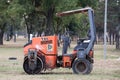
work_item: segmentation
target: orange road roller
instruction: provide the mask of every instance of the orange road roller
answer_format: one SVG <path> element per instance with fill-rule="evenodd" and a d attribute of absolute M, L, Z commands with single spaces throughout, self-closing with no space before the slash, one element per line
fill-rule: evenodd
<path fill-rule="evenodd" d="M 57 45 L 58 47 L 58 42 L 57 36 L 50 36 L 34 37 L 31 41 L 24 45 L 24 58 L 23 67 L 24 71 L 28 74 L 38 74 L 44 72 L 44 71 L 61 67 L 64 68 L 72 68 L 73 72 L 73 73 L 78 74 L 87 74 L 91 73 L 91 72 L 93 68 L 93 64 L 94 62 L 93 58 L 94 54 L 93 50 L 94 44 L 96 38 L 95 36 L 96 32 L 94 22 L 94 14 L 93 9 L 92 9 L 89 7 L 85 8 L 75 10 L 67 11 L 55 14 L 59 17 L 65 16 L 78 13 L 84 13 L 84 12 L 88 14 L 90 26 L 89 33 L 89 38 L 83 39 L 79 39 L 79 42 L 75 47 L 71 53 L 72 54 L 66 54 L 58 55 L 58 50 Z"/>

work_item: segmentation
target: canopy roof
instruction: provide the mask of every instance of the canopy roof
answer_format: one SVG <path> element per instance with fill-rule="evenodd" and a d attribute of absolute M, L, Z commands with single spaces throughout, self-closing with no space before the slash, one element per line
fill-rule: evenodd
<path fill-rule="evenodd" d="M 56 13 L 56 16 L 60 17 L 73 14 L 86 12 L 89 10 L 92 10 L 93 12 L 92 8 L 88 7 L 80 9 L 79 9 L 67 11 L 59 13 Z"/>

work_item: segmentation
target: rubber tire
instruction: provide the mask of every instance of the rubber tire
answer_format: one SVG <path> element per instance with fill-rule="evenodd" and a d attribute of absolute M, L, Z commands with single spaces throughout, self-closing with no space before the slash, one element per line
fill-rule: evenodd
<path fill-rule="evenodd" d="M 37 66 L 35 70 L 34 71 L 30 70 L 28 62 L 28 58 L 25 58 L 23 65 L 23 67 L 24 71 L 28 74 L 36 74 L 40 73 L 43 69 L 43 62 L 41 58 L 37 57 Z"/>
<path fill-rule="evenodd" d="M 87 73 L 88 74 L 90 74 L 92 72 L 93 68 L 93 63 L 90 63 L 90 67 Z"/>
<path fill-rule="evenodd" d="M 90 74 L 93 68 L 92 62 L 91 64 L 88 60 L 84 59 L 78 59 L 74 61 L 72 67 L 73 72 L 76 74 Z M 83 68 L 85 70 L 79 70 Z M 79 68 L 79 69 L 78 70 L 78 68 Z"/>

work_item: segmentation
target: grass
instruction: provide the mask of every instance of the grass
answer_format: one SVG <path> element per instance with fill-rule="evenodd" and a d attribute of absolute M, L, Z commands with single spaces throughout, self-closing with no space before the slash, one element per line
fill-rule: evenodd
<path fill-rule="evenodd" d="M 29 75 L 24 72 L 22 67 L 24 55 L 23 56 L 23 51 L 22 44 L 18 45 L 18 43 L 12 43 L 8 46 L 10 47 L 5 47 L 10 43 L 6 42 L 8 43 L 6 44 L 0 48 L 0 80 L 89 80 L 120 80 L 120 60 L 118 59 L 120 56 L 120 52 L 119 50 L 115 50 L 115 46 L 108 45 L 107 48 L 107 58 L 108 59 L 104 60 L 103 53 L 103 45 L 95 45 L 94 52 L 94 61 L 95 59 L 93 71 L 88 75 L 77 75 L 73 74 L 72 69 L 62 68 L 55 69 L 51 71 L 46 71 L 45 73 L 36 75 Z M 9 60 L 9 57 L 15 57 L 18 59 L 16 60 Z M 73 47 L 73 45 L 69 50 L 68 52 L 70 53 L 72 51 Z M 62 49 L 60 47 L 59 49 L 59 53 L 60 53 Z M 17 45 L 17 47 L 14 46 Z"/>

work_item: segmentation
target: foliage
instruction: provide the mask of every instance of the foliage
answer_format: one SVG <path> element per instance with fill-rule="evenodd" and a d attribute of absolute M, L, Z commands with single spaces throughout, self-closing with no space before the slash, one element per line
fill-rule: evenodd
<path fill-rule="evenodd" d="M 72 31 L 75 35 L 77 32 L 77 35 L 82 37 L 85 36 L 85 35 L 87 31 L 88 30 L 84 29 L 89 27 L 86 27 L 86 22 L 85 24 L 84 20 L 86 17 L 86 16 L 79 14 L 81 15 L 74 16 L 76 15 L 72 15 L 65 17 L 62 18 L 62 22 L 60 26 L 64 27 L 63 28 L 62 33 L 66 30 L 69 30 L 71 32 Z M 97 4 L 98 1 L 96 0 L 94 0 L 94 2 L 90 0 L 89 1 L 87 0 L 88 1 L 84 0 L 71 0 L 67 1 L 69 0 L 64 0 L 63 3 L 65 5 L 59 6 L 58 5 L 58 10 L 57 8 L 58 12 L 62 11 L 71 10 L 78 9 L 84 7 L 86 7 L 89 3 L 89 7 L 90 6 L 95 8 Z M 62 2 L 61 3 L 62 5 Z M 81 4 L 83 5 L 80 5 Z"/>
<path fill-rule="evenodd" d="M 95 10 L 95 22 L 96 26 L 97 30 L 96 28 L 97 32 L 101 32 L 100 33 L 104 31 L 103 29 L 104 23 L 104 2 L 102 1 L 103 2 L 99 2 L 99 4 L 98 4 L 96 9 Z"/>
<path fill-rule="evenodd" d="M 21 25 L 21 21 L 24 28 L 23 24 L 26 24 L 28 28 L 28 29 L 32 29 L 30 31 L 31 33 L 36 32 L 36 31 L 41 33 L 44 30 L 48 35 L 60 32 L 64 32 L 65 28 L 69 28 L 68 25 L 70 25 L 70 24 L 75 16 L 67 17 L 62 19 L 56 17 L 55 14 L 57 12 L 65 11 L 68 10 L 75 9 L 87 6 L 88 4 L 86 0 L 82 1 L 82 2 L 79 0 L 0 0 L 0 28 L 2 31 L 6 29 L 1 29 L 6 27 L 2 27 L 5 26 L 5 23 L 9 24 L 15 27 L 13 28 L 16 29 L 22 28 Z M 89 3 L 91 4 L 88 6 L 95 6 L 96 2 L 96 0 L 94 0 L 94 4 L 91 0 Z M 75 24 L 80 26 L 83 24 L 77 24 L 81 21 L 74 20 L 76 21 L 73 21 Z M 85 6 L 81 5 L 78 5 L 82 3 Z M 22 19 L 24 18 L 25 20 Z M 64 19 L 64 21 L 62 20 Z M 73 32 L 75 32 L 74 30 Z"/>
<path fill-rule="evenodd" d="M 3 35 L 5 30 L 7 19 L 7 15 L 6 17 L 7 11 L 6 10 L 8 7 L 8 3 L 4 0 L 0 0 L 0 45 L 4 44 L 3 43 Z"/>
<path fill-rule="evenodd" d="M 68 25 L 69 30 L 72 31 L 73 31 L 73 35 L 77 35 L 79 37 L 86 37 L 88 31 L 89 25 L 88 16 L 85 14 L 75 14 L 73 18 L 72 18 L 70 23 Z"/>
<path fill-rule="evenodd" d="M 6 16 L 5 16 L 7 12 L 6 10 L 8 6 L 7 2 L 4 0 L 0 0 L 0 29 L 4 27 L 3 26 L 6 20 Z"/>
<path fill-rule="evenodd" d="M 107 16 L 108 14 L 107 19 L 108 17 L 107 21 L 108 19 L 107 23 L 108 27 L 107 25 L 108 29 L 108 31 L 116 32 L 115 31 L 115 29 L 117 28 L 115 28 L 118 24 L 119 22 L 118 21 L 120 10 L 119 11 L 120 7 L 119 5 L 120 5 L 119 3 L 117 6 L 117 0 L 108 0 L 108 12 Z M 99 2 L 98 6 L 95 11 L 96 16 L 95 14 L 95 20 L 97 28 L 97 31 L 102 32 L 103 32 L 104 20 L 104 4 L 105 6 L 104 1 L 100 1 L 102 2 Z"/>
<path fill-rule="evenodd" d="M 115 30 L 116 28 L 114 27 L 118 26 L 119 22 L 118 19 L 120 16 L 120 0 L 109 0 L 108 3 L 108 28 L 110 32 L 111 30 L 115 32 Z M 119 3 L 116 2 L 119 1 Z"/>
<path fill-rule="evenodd" d="M 78 6 L 84 7 L 89 6 L 95 9 L 98 4 L 98 0 L 78 0 Z"/>

